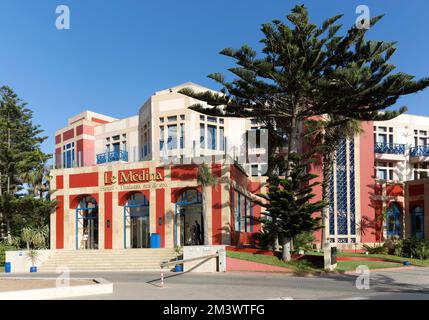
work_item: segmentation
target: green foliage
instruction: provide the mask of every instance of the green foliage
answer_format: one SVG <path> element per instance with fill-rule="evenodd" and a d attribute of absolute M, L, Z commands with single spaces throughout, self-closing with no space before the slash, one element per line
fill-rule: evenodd
<path fill-rule="evenodd" d="M 294 237 L 293 242 L 294 250 L 295 252 L 299 252 L 299 250 L 304 250 L 305 252 L 310 251 L 313 249 L 313 244 L 315 240 L 314 233 L 312 232 L 303 232 Z"/>
<path fill-rule="evenodd" d="M 26 252 L 26 257 L 31 260 L 33 266 L 35 266 L 37 259 L 39 255 L 39 252 L 37 250 L 31 249 Z"/>
<path fill-rule="evenodd" d="M 204 186 L 210 186 L 215 185 L 217 181 L 215 177 L 212 174 L 208 165 L 204 163 L 198 167 L 197 177 L 197 181 L 199 185 Z"/>
<path fill-rule="evenodd" d="M 385 254 L 389 251 L 388 250 L 384 245 L 379 246 L 375 245 L 372 247 L 369 245 L 363 244 L 363 246 L 368 253 L 371 254 Z"/>
<path fill-rule="evenodd" d="M 17 248 L 17 246 L 12 245 L 7 242 L 8 241 L 2 240 L 4 241 L 0 241 L 0 266 L 4 266 L 5 264 L 5 252 L 8 251 L 16 250 Z"/>
<path fill-rule="evenodd" d="M 32 123 L 32 112 L 13 90 L 4 85 L 0 90 L 0 211 L 0 237 L 8 236 L 9 240 L 20 235 L 22 228 L 28 226 L 41 227 L 49 223 L 49 214 L 55 204 L 44 198 L 44 194 L 49 192 L 49 186 L 48 169 L 45 162 L 52 156 L 42 153 L 40 144 L 47 138 L 42 136 L 42 131 L 39 126 Z"/>
<path fill-rule="evenodd" d="M 266 223 L 263 228 L 257 233 L 253 234 L 253 238 L 258 247 L 260 247 L 266 249 L 273 249 L 276 238 L 275 233 L 267 227 Z"/>
<path fill-rule="evenodd" d="M 287 239 L 292 239 L 304 232 L 312 232 L 320 228 L 320 217 L 313 217 L 313 214 L 321 210 L 327 204 L 323 201 L 313 201 L 314 195 L 311 190 L 320 183 L 311 181 L 318 176 L 307 172 L 307 167 L 308 163 L 302 160 L 301 156 L 297 154 L 290 154 L 291 168 L 284 179 L 280 179 L 279 184 L 270 184 L 268 193 L 258 195 L 267 201 L 259 203 L 268 209 L 263 213 L 263 217 L 258 220 L 265 225 L 268 225 L 271 232 L 278 235 L 281 240 L 285 243 Z M 285 245 L 283 247 L 285 257 Z"/>
<path fill-rule="evenodd" d="M 423 239 L 407 238 L 409 239 L 404 239 L 398 247 L 397 252 L 400 256 L 412 258 L 423 259 L 421 260 L 429 259 L 429 239 Z"/>

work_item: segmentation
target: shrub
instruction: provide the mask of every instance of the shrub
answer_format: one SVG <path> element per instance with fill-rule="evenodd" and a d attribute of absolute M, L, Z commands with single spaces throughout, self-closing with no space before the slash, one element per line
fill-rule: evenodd
<path fill-rule="evenodd" d="M 404 257 L 421 259 L 426 260 L 424 259 L 429 259 L 429 240 L 427 239 L 421 239 L 410 238 L 402 240 L 402 242 L 400 248 L 400 250 L 398 250 L 399 255 Z"/>
<path fill-rule="evenodd" d="M 304 232 L 294 237 L 293 242 L 294 252 L 298 252 L 299 250 L 310 251 L 313 249 L 313 244 L 315 240 L 315 238 L 313 232 Z"/>
<path fill-rule="evenodd" d="M 272 249 L 274 245 L 275 240 L 275 236 L 274 233 L 264 229 L 261 230 L 261 231 L 253 235 L 255 242 L 259 247 L 267 249 Z"/>
<path fill-rule="evenodd" d="M 14 246 L 8 243 L 6 242 L 8 241 L 1 241 L 0 244 L 0 266 L 4 266 L 5 264 L 5 252 L 10 250 L 14 250 L 18 249 Z"/>
<path fill-rule="evenodd" d="M 385 245 L 378 246 L 374 245 L 374 247 L 368 246 L 370 245 L 363 244 L 363 246 L 368 253 L 371 254 L 386 254 L 388 251 L 387 247 L 383 246 Z"/>

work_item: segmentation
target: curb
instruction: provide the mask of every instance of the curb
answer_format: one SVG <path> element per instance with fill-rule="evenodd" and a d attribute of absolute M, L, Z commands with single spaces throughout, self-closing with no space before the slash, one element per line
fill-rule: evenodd
<path fill-rule="evenodd" d="M 416 267 L 414 266 L 405 266 L 401 267 L 397 267 L 385 268 L 381 268 L 369 269 L 369 271 L 381 271 L 398 270 L 408 270 L 413 269 Z M 356 271 L 348 271 L 341 273 L 342 274 L 355 275 L 357 274 Z"/>
<path fill-rule="evenodd" d="M 107 294 L 113 293 L 113 284 L 102 278 L 74 278 L 70 280 L 93 280 L 96 284 L 72 286 L 48 288 L 24 290 L 10 291 L 0 292 L 0 300 L 38 300 L 55 299 L 77 297 L 90 295 Z M 52 280 L 55 278 L 41 278 L 43 277 L 36 278 L 14 277 L 9 277 L 5 278 L 0 278 L 0 279 L 17 280 Z"/>

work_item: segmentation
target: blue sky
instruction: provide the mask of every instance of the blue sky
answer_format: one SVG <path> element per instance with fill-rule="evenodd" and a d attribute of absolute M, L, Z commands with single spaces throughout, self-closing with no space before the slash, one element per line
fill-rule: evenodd
<path fill-rule="evenodd" d="M 52 153 L 54 146 L 53 137 L 56 130 L 66 125 L 67 118 L 87 109 L 120 118 L 137 114 L 138 109 L 153 92 L 185 82 L 192 81 L 215 89 L 219 86 L 205 76 L 213 72 L 223 72 L 232 65 L 231 60 L 218 54 L 224 47 L 238 47 L 245 43 L 258 48 L 261 37 L 260 24 L 276 18 L 282 19 L 295 4 L 305 4 L 309 9 L 313 21 L 320 22 L 338 13 L 345 13 L 342 22 L 345 28 L 353 24 L 357 16 L 355 10 L 358 5 L 367 4 L 371 10 L 371 15 L 387 14 L 369 33 L 369 37 L 375 40 L 398 41 L 398 50 L 392 60 L 397 66 L 397 70 L 409 73 L 419 77 L 429 76 L 427 18 L 429 11 L 429 0 L 359 0 L 297 0 L 219 0 L 215 1 L 195 0 L 60 0 L 1 0 L 0 25 L 2 50 L 0 50 L 0 85 L 10 85 L 34 112 L 34 122 L 42 126 L 49 138 L 43 145 L 44 151 Z M 401 99 L 399 105 L 407 105 L 411 113 L 428 115 L 429 90 Z M 55 8 L 60 4 L 68 5 L 71 12 L 71 30 L 57 30 L 55 26 Z"/>

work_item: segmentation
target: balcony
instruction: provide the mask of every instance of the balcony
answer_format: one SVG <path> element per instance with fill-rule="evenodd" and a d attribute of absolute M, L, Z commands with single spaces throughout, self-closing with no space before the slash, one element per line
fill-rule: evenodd
<path fill-rule="evenodd" d="M 405 153 L 405 144 L 389 143 L 376 143 L 374 146 L 375 153 L 394 154 L 400 155 Z"/>
<path fill-rule="evenodd" d="M 124 161 L 128 162 L 128 152 L 123 150 L 118 150 L 120 151 L 112 151 L 104 153 L 98 154 L 96 156 L 97 164 L 102 164 L 117 161 Z"/>
<path fill-rule="evenodd" d="M 416 146 L 418 147 L 414 147 L 410 148 L 410 156 L 415 157 L 428 157 L 429 155 L 429 146 Z"/>

